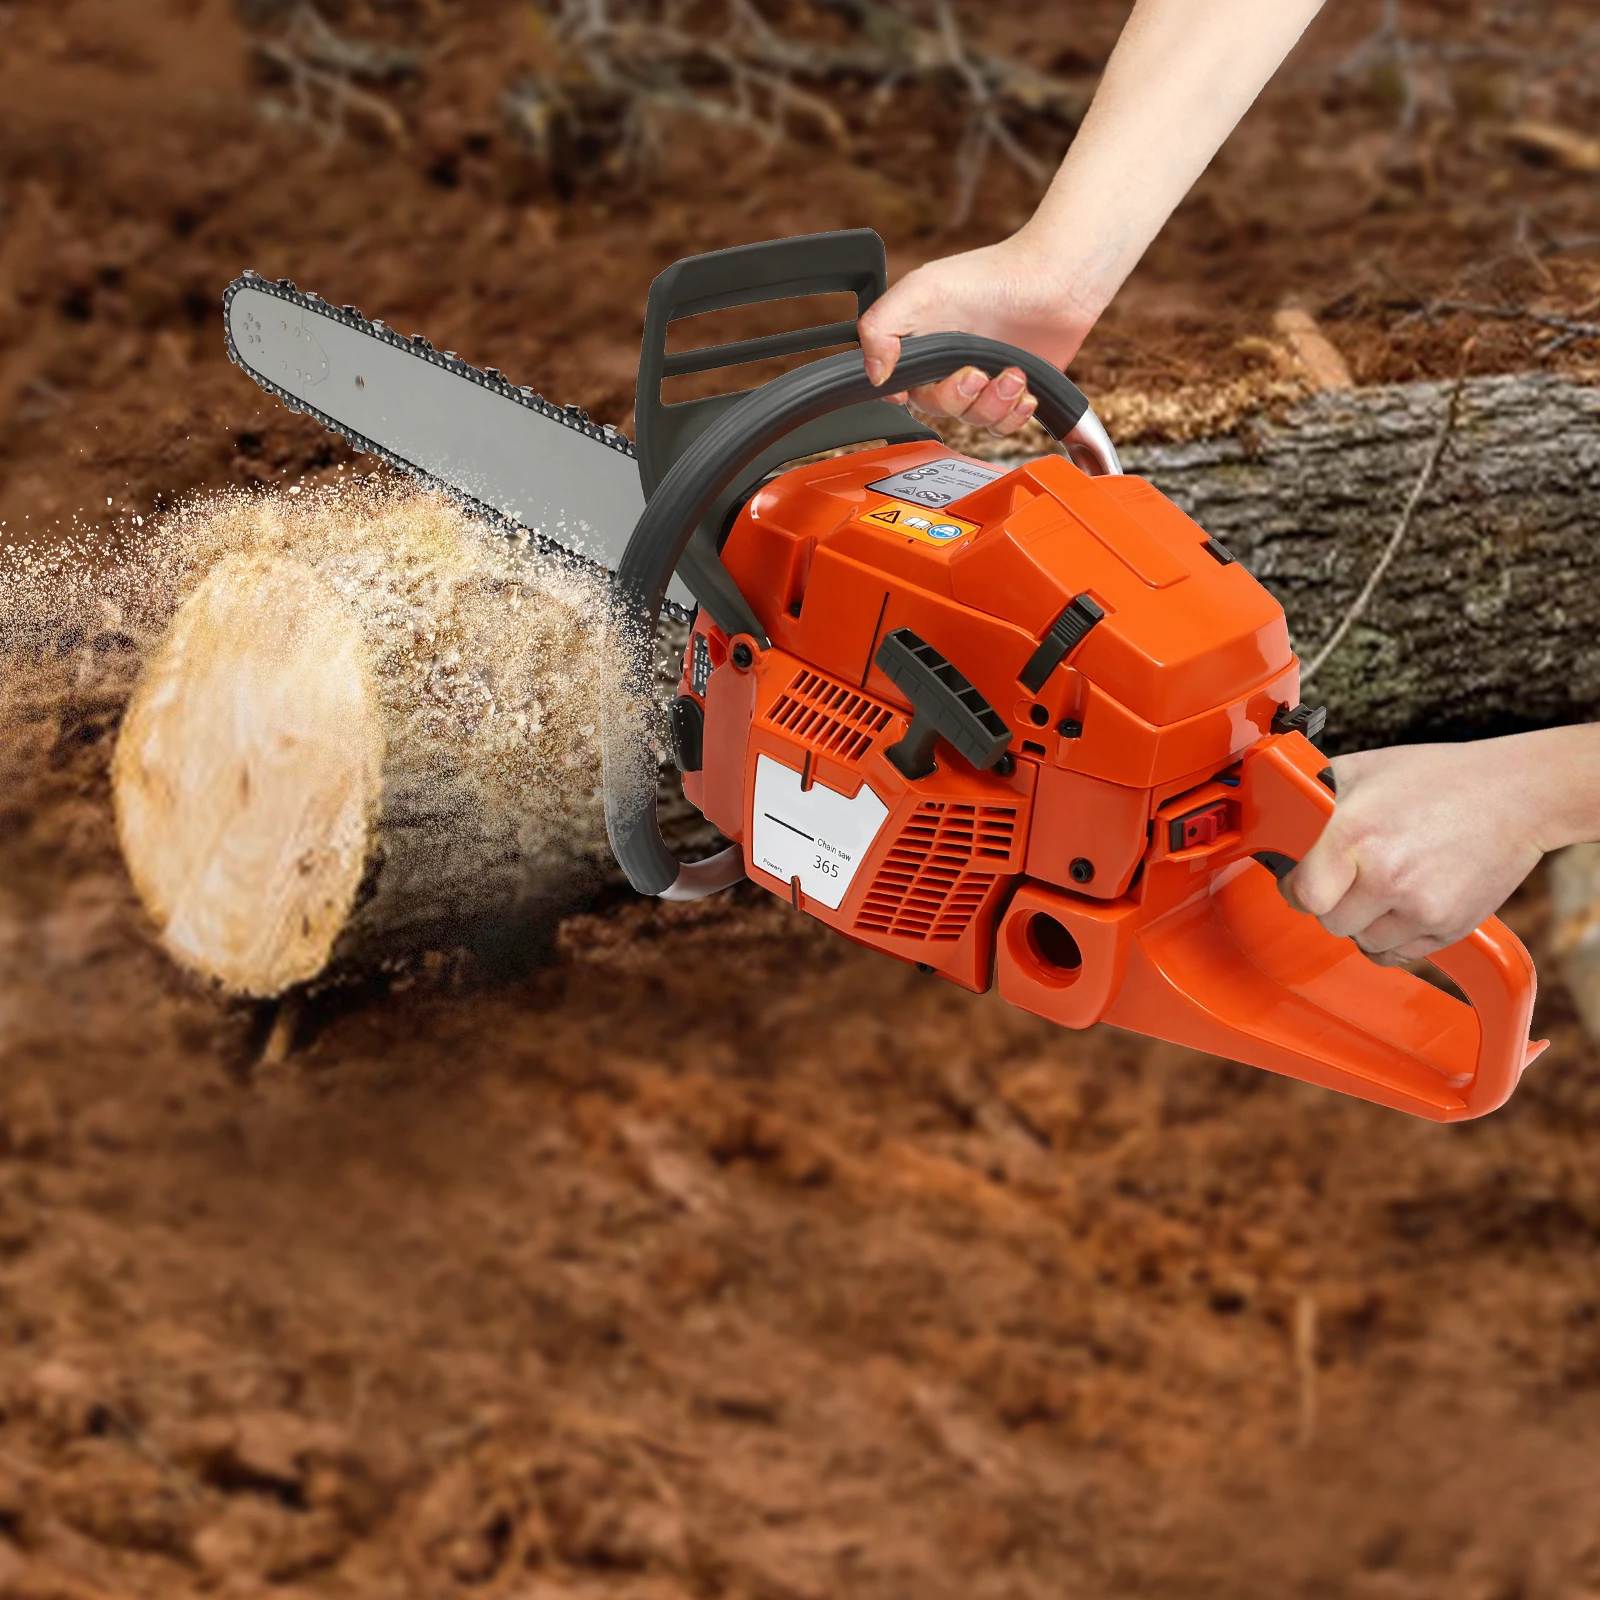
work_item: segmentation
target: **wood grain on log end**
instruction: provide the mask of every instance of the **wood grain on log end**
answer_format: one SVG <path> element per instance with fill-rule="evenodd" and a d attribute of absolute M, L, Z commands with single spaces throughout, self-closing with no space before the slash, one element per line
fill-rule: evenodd
<path fill-rule="evenodd" d="M 242 555 L 223 559 L 187 603 L 151 659 L 128 708 L 112 766 L 119 838 L 133 881 L 169 950 L 183 963 L 239 993 L 268 996 L 321 973 L 356 901 L 380 804 L 384 745 L 362 634 L 346 607 L 309 566 L 282 556 Z"/>
<path fill-rule="evenodd" d="M 643 742 L 648 731 L 618 697 L 606 585 L 489 530 L 440 498 L 398 485 L 345 485 L 298 497 L 243 497 L 208 510 L 190 531 L 196 577 L 149 653 L 120 735 L 111 773 L 122 851 L 164 948 L 179 964 L 239 994 L 268 998 L 306 982 L 410 965 L 422 951 L 467 949 L 506 971 L 539 957 L 561 916 L 595 892 L 607 870 L 598 728 L 608 716 Z"/>

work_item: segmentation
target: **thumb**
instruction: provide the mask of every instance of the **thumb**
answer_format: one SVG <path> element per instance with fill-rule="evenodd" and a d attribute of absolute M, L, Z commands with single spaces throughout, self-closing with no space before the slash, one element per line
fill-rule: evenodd
<path fill-rule="evenodd" d="M 925 296 L 920 291 L 919 274 L 914 270 L 874 303 L 858 320 L 858 333 L 868 378 L 876 386 L 881 387 L 891 376 L 900 358 L 902 337 L 919 331 Z"/>
<path fill-rule="evenodd" d="M 901 354 L 901 340 L 898 335 L 870 326 L 864 316 L 859 325 L 859 339 L 865 362 L 866 373 L 870 382 L 877 387 L 884 385 L 892 374 Z"/>
<path fill-rule="evenodd" d="M 1288 903 L 1297 910 L 1321 919 L 1333 911 L 1355 884 L 1358 873 L 1357 861 L 1346 841 L 1337 813 L 1296 866 L 1280 883 L 1280 889 Z"/>

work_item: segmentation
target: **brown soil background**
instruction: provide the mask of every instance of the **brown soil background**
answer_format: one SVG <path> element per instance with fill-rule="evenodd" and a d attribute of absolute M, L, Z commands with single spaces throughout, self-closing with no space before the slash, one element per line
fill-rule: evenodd
<path fill-rule="evenodd" d="M 555 962 L 494 983 L 442 958 L 400 984 L 313 1002 L 287 1062 L 261 1061 L 271 1017 L 197 993 L 158 956 L 116 858 L 103 775 L 130 666 L 112 636 L 62 658 L 72 692 L 13 718 L 0 743 L 0 1594 L 34 1600 L 190 1595 L 625 1597 L 1349 1596 L 1575 1600 L 1600 1593 L 1600 1072 L 1550 974 L 1542 898 L 1531 891 L 1509 913 L 1547 968 L 1539 1025 L 1555 1042 L 1511 1107 L 1484 1124 L 1445 1131 L 1127 1035 L 1070 1035 L 852 948 L 750 891 L 684 910 L 623 898 L 562 926 Z M 647 181 L 585 175 L 556 189 L 528 170 L 502 126 L 499 96 L 536 47 L 521 0 L 435 0 L 327 8 L 350 33 L 422 44 L 422 78 L 388 92 L 406 136 L 356 129 L 339 141 L 263 113 L 246 24 L 223 0 L 9 0 L 0 17 L 0 537 L 48 546 L 61 519 L 125 538 L 126 516 L 201 489 L 331 470 L 342 448 L 257 395 L 222 357 L 218 293 L 242 267 L 284 276 L 625 422 L 647 282 L 676 255 L 753 238 L 870 222 L 886 234 L 895 268 L 1004 232 L 1026 214 L 1027 183 L 997 160 L 962 233 L 945 233 L 953 136 L 938 97 L 909 95 L 850 149 L 759 147 L 684 124 Z M 1504 138 L 1517 117 L 1593 128 L 1598 100 L 1588 9 L 1405 3 L 1423 106 L 1402 136 L 1395 64 L 1339 75 L 1378 6 L 1333 7 L 1165 234 L 1076 369 L 1090 391 L 1164 394 L 1271 377 L 1270 313 L 1291 298 L 1310 306 L 1363 382 L 1552 363 L 1591 373 L 1600 350 L 1526 319 L 1413 315 L 1432 296 L 1592 317 L 1600 288 L 1596 176 L 1526 161 Z M 964 13 L 983 41 L 1074 74 L 1102 61 L 1124 8 L 989 2 Z"/>

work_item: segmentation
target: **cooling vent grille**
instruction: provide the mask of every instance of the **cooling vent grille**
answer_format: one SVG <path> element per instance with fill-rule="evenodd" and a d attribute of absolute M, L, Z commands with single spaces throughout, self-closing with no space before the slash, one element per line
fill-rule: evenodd
<path fill-rule="evenodd" d="M 892 711 L 857 690 L 840 684 L 810 669 L 802 670 L 764 719 L 767 723 L 810 745 L 815 751 L 845 763 L 856 763 L 868 752 L 875 737 L 890 725 Z"/>
<path fill-rule="evenodd" d="M 951 802 L 924 801 L 912 815 L 868 890 L 855 924 L 857 931 L 944 943 L 960 940 L 1000 876 L 1008 870 L 1018 816 L 1014 808 Z"/>

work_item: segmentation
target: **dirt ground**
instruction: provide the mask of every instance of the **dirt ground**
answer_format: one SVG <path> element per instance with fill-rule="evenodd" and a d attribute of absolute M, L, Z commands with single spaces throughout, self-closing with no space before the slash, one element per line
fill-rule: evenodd
<path fill-rule="evenodd" d="M 276 1016 L 198 992 L 158 954 L 117 860 L 104 773 L 132 663 L 109 634 L 62 655 L 63 694 L 0 729 L 0 1595 L 26 1600 L 222 1595 L 798 1600 L 802 1597 L 1331 1597 L 1574 1600 L 1600 1595 L 1600 1065 L 1552 975 L 1537 881 L 1508 913 L 1547 972 L 1537 1025 L 1554 1042 L 1511 1107 L 1482 1124 L 1443 1130 L 1110 1030 L 1072 1035 L 849 946 L 751 890 L 685 909 L 620 896 L 562 926 L 556 962 L 495 983 L 443 959 L 392 985 L 325 995 L 299 1013 L 288 1058 L 263 1049 Z M 346 34 L 419 48 L 422 65 L 333 141 L 252 58 L 274 7 L 207 0 L 0 0 L 0 539 L 48 545 L 60 518 L 127 538 L 127 517 L 196 490 L 331 469 L 341 449 L 255 394 L 222 356 L 219 290 L 243 266 L 287 277 L 624 423 L 648 280 L 678 254 L 753 238 L 871 222 L 897 268 L 1006 231 L 1026 213 L 1028 181 L 996 156 L 965 228 L 947 231 L 954 137 L 935 91 L 908 90 L 877 123 L 844 91 L 850 144 L 763 147 L 683 123 L 649 176 L 536 171 L 504 130 L 500 95 L 545 49 L 521 0 L 425 0 L 325 7 Z M 1583 149 L 1515 128 L 1593 129 L 1600 79 L 1588 7 L 1402 3 L 1409 54 L 1361 46 L 1379 6 L 1334 6 L 1178 216 L 1074 370 L 1092 393 L 1174 392 L 1271 375 L 1271 312 L 1301 301 L 1365 382 L 1547 364 L 1592 373 L 1600 286 L 1600 191 Z M 1067 75 L 1092 77 L 1124 7 L 964 6 L 974 37 Z"/>

